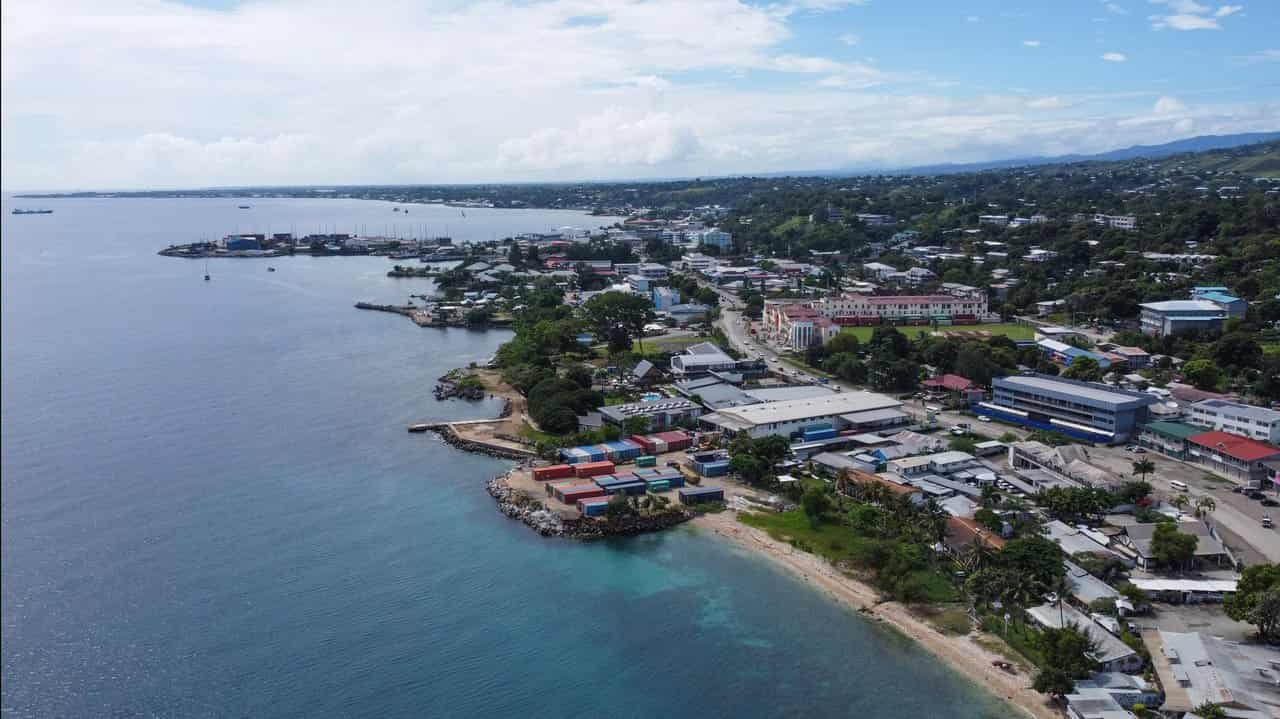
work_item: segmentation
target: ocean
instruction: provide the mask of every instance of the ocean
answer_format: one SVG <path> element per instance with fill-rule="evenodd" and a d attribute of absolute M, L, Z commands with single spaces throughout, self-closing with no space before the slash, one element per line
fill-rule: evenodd
<path fill-rule="evenodd" d="M 411 207 L 412 224 L 381 201 L 259 199 L 248 201 L 205 199 L 78 199 L 31 201 L 5 197 L 2 204 L 2 409 L 0 545 L 3 616 L 1 712 L 11 717 L 820 717 L 989 719 L 1011 712 L 903 638 L 861 618 L 748 553 L 689 527 L 650 536 L 587 544 L 540 537 L 498 513 L 482 485 L 508 463 L 455 450 L 432 436 L 405 433 L 410 422 L 490 416 L 497 404 L 433 400 L 433 380 L 450 368 L 488 358 L 507 332 L 424 329 L 397 315 L 354 310 L 355 301 L 397 302 L 430 288 L 429 279 L 386 279 L 389 260 L 375 257 L 213 259 L 204 283 L 204 262 L 158 257 L 163 246 L 236 232 L 297 231 L 439 234 L 477 240 L 568 225 L 595 226 L 597 219 L 569 212 Z M 14 207 L 52 207 L 53 215 L 12 216 Z"/>

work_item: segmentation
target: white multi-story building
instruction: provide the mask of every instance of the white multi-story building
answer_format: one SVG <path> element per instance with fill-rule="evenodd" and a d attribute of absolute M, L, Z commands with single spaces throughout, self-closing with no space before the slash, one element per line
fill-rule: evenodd
<path fill-rule="evenodd" d="M 711 228 L 695 234 L 700 244 L 717 248 L 723 252 L 728 252 L 733 250 L 733 239 L 731 233 L 726 232 L 717 228 Z"/>
<path fill-rule="evenodd" d="M 1133 216 L 1109 215 L 1105 214 L 1097 213 L 1090 216 L 1082 214 L 1074 215 L 1072 219 L 1077 222 L 1081 221 L 1088 220 L 1095 224 L 1117 229 L 1132 230 L 1137 230 L 1137 218 Z"/>
<path fill-rule="evenodd" d="M 1005 215 L 979 215 L 978 220 L 980 225 L 1006 226 L 1010 224 L 1010 219 Z"/>
<path fill-rule="evenodd" d="M 1265 442 L 1280 443 L 1280 411 L 1219 399 L 1207 399 L 1191 405 L 1188 419 L 1191 423 L 1215 430 L 1226 432 Z"/>
<path fill-rule="evenodd" d="M 813 302 L 812 307 L 820 315 L 840 323 L 851 318 L 902 319 L 918 317 L 954 319 L 958 317 L 980 319 L 988 314 L 988 305 L 985 293 L 977 292 L 972 294 L 958 296 L 942 295 L 892 295 L 872 296 L 849 293 L 836 297 L 823 298 Z"/>
<path fill-rule="evenodd" d="M 715 258 L 699 253 L 690 253 L 684 255 L 678 260 L 677 265 L 685 271 L 698 272 L 704 272 L 709 269 L 718 265 L 719 261 Z"/>

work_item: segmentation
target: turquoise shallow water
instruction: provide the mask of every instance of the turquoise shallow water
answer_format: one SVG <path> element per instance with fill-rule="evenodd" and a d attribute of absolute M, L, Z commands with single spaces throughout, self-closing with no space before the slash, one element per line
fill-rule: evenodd
<path fill-rule="evenodd" d="M 55 215 L 13 217 L 9 208 L 32 203 L 4 199 L 2 413 L 3 712 L 8 716 L 507 717 L 1001 717 L 1008 712 L 903 639 L 860 619 L 756 558 L 688 528 L 624 541 L 583 544 L 540 538 L 496 513 L 481 484 L 506 464 L 465 454 L 403 428 L 412 421 L 487 416 L 496 406 L 433 401 L 429 388 L 447 368 L 489 356 L 505 334 L 419 329 L 401 317 L 353 310 L 355 300 L 396 301 L 427 288 L 426 280 L 388 280 L 385 258 L 214 260 L 211 283 L 200 281 L 204 264 L 157 257 L 154 250 L 210 228 L 241 231 L 384 223 L 389 205 L 340 201 L 254 201 L 255 225 L 227 200 L 75 200 L 43 202 Z M 589 221 L 573 213 L 471 211 L 463 229 L 453 224 L 454 210 L 423 207 L 413 214 L 473 240 Z"/>

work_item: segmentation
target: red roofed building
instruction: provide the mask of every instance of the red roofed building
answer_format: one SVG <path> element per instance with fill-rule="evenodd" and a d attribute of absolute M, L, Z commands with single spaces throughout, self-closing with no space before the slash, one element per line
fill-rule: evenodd
<path fill-rule="evenodd" d="M 859 318 L 881 321 L 888 320 L 948 321 L 956 324 L 977 323 L 989 313 L 985 292 L 963 296 L 939 295 L 879 295 L 847 294 L 815 301 L 813 306 L 823 316 L 833 319 L 839 324 L 859 324 Z"/>
<path fill-rule="evenodd" d="M 945 374 L 924 381 L 922 385 L 928 390 L 936 392 L 945 392 L 948 396 L 948 401 L 963 403 L 968 403 L 980 401 L 984 398 L 984 391 L 975 385 L 974 382 L 962 376 L 953 374 Z"/>
<path fill-rule="evenodd" d="M 944 390 L 950 392 L 962 392 L 973 388 L 974 384 L 971 380 L 961 376 L 953 374 L 944 374 L 924 381 L 923 385 L 928 388 Z"/>
<path fill-rule="evenodd" d="M 809 305 L 797 302 L 766 301 L 762 318 L 766 334 L 776 341 L 798 351 L 803 351 L 815 342 L 825 343 L 840 332 L 840 328 Z"/>
<path fill-rule="evenodd" d="M 1280 448 L 1263 442 L 1220 431 L 1211 431 L 1187 437 L 1187 461 L 1222 476 L 1238 481 L 1261 481 L 1269 478 L 1272 473 L 1264 461 L 1280 459 Z"/>

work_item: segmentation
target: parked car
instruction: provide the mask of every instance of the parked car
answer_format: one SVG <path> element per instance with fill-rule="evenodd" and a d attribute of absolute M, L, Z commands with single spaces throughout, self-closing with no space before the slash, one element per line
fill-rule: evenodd
<path fill-rule="evenodd" d="M 1266 498 L 1260 501 L 1262 506 L 1271 507 L 1275 507 L 1280 506 L 1280 502 L 1275 499 L 1270 498 Z"/>
<path fill-rule="evenodd" d="M 1257 500 L 1261 500 L 1266 498 L 1265 494 L 1258 490 L 1255 489 L 1246 491 L 1246 496 L 1250 499 Z"/>
<path fill-rule="evenodd" d="M 989 423 L 993 420 L 988 416 L 980 416 L 978 419 L 979 422 L 985 423 Z"/>

